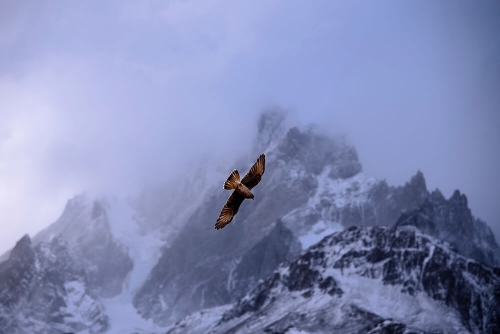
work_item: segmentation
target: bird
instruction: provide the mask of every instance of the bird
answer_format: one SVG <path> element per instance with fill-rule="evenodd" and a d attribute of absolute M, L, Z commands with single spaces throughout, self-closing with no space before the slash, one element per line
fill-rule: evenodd
<path fill-rule="evenodd" d="M 221 229 L 231 222 L 234 217 L 237 213 L 244 199 L 254 199 L 254 195 L 250 190 L 260 182 L 265 170 L 265 155 L 261 154 L 245 176 L 240 180 L 240 178 L 238 170 L 234 169 L 224 183 L 223 189 L 229 190 L 233 190 L 222 209 L 215 225 L 215 229 L 217 230 Z"/>

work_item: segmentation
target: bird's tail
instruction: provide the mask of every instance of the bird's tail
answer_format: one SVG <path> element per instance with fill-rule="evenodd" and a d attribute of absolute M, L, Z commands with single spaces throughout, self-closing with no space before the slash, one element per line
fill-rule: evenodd
<path fill-rule="evenodd" d="M 227 190 L 235 190 L 240 182 L 240 177 L 238 172 L 235 168 L 225 182 L 223 188 Z"/>

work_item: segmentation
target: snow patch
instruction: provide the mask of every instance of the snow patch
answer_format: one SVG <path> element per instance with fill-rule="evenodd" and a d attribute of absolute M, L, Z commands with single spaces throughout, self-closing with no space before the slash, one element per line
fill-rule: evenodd
<path fill-rule="evenodd" d="M 159 236 L 155 234 L 141 234 L 139 226 L 133 218 L 135 212 L 125 200 L 120 200 L 114 198 L 108 202 L 109 204 L 108 216 L 112 235 L 124 245 L 128 248 L 129 255 L 133 262 L 133 268 L 129 275 L 125 281 L 124 292 L 123 294 L 129 296 L 130 302 L 135 293 L 146 279 L 148 274 L 157 262 L 161 254 L 161 247 L 164 243 Z"/>
<path fill-rule="evenodd" d="M 235 305 L 231 304 L 228 304 L 195 312 L 185 317 L 185 318 L 174 325 L 172 325 L 164 330 L 164 332 L 169 333 L 186 333 L 185 328 L 189 328 L 189 333 L 206 333 L 215 326 L 225 312 Z"/>
<path fill-rule="evenodd" d="M 362 309 L 367 310 L 385 318 L 391 318 L 411 326 L 430 331 L 437 331 L 441 330 L 445 333 L 468 333 L 467 329 L 460 325 L 460 317 L 456 311 L 446 306 L 442 303 L 431 298 L 424 293 L 419 293 L 415 296 L 411 296 L 402 292 L 400 286 L 385 285 L 381 279 L 375 279 L 363 277 L 350 273 L 344 269 L 344 274 L 339 270 L 330 268 L 328 271 L 339 284 L 339 286 L 344 292 L 343 298 L 344 303 L 351 303 Z"/>
<path fill-rule="evenodd" d="M 342 231 L 343 227 L 340 223 L 328 222 L 328 227 L 325 222 L 326 221 L 321 220 L 314 224 L 308 233 L 298 237 L 299 240 L 302 246 L 302 249 L 306 249 L 320 241 L 326 236 L 336 232 Z"/>
<path fill-rule="evenodd" d="M 317 176 L 318 188 L 314 196 L 309 199 L 307 206 L 314 207 L 320 204 L 322 198 L 328 198 L 329 200 L 333 200 L 333 204 L 339 208 L 349 205 L 361 205 L 367 201 L 369 193 L 373 186 L 379 183 L 380 181 L 373 177 L 361 172 L 347 179 L 333 179 L 329 177 L 331 166 L 328 166 Z"/>
<path fill-rule="evenodd" d="M 149 273 L 158 260 L 161 254 L 160 250 L 164 242 L 155 234 L 141 234 L 139 226 L 135 220 L 133 219 L 135 212 L 125 200 L 121 200 L 115 197 L 107 201 L 108 207 L 108 216 L 112 235 L 124 245 L 128 248 L 128 252 L 133 262 L 133 268 L 125 280 L 122 294 L 110 299 L 103 300 L 110 323 L 111 327 L 107 333 L 115 334 L 131 332 L 142 332 L 155 333 L 164 332 L 164 330 L 153 323 L 152 320 L 147 320 L 141 317 L 137 312 L 132 303 L 133 297 L 146 279 Z"/>
<path fill-rule="evenodd" d="M 123 296 L 119 296 L 104 301 L 106 313 L 110 321 L 110 329 L 105 333 L 110 334 L 135 333 L 135 332 L 144 333 L 164 333 L 165 329 L 154 324 L 151 319 L 147 320 L 141 317 L 130 301 L 129 303 Z"/>
<path fill-rule="evenodd" d="M 241 257 L 238 258 L 232 261 L 230 266 L 226 288 L 228 292 L 232 291 L 235 287 L 236 281 L 234 276 L 234 272 L 241 260 Z"/>
<path fill-rule="evenodd" d="M 300 329 L 298 329 L 294 327 L 293 327 L 289 329 L 284 333 L 287 334 L 308 334 L 310 333 Z"/>

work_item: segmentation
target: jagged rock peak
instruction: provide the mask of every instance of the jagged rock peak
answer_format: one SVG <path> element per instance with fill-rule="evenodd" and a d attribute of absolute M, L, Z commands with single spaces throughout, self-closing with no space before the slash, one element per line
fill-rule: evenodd
<path fill-rule="evenodd" d="M 88 203 L 90 200 L 89 195 L 87 192 L 83 192 L 81 193 L 76 195 L 71 198 L 67 201 L 66 208 L 64 209 L 67 209 L 69 207 L 73 207 L 77 205 L 80 205 Z"/>
<path fill-rule="evenodd" d="M 446 200 L 444 196 L 440 190 L 436 188 L 430 195 L 430 199 L 435 202 L 438 203 L 442 203 Z"/>
<path fill-rule="evenodd" d="M 92 215 L 92 219 L 98 218 L 98 217 L 106 214 L 106 211 L 103 205 L 99 201 L 95 200 L 93 203 Z"/>
<path fill-rule="evenodd" d="M 49 226 L 41 231 L 33 237 L 33 242 L 36 246 L 40 241 L 50 241 L 54 236 L 58 235 L 64 238 L 73 246 L 77 244 L 84 239 L 93 240 L 92 231 L 103 230 L 109 231 L 109 225 L 105 213 L 105 206 L 102 202 L 91 197 L 88 193 L 84 192 L 77 195 L 68 200 L 59 219 Z"/>
<path fill-rule="evenodd" d="M 54 333 L 69 332 L 104 333 L 109 326 L 108 318 L 104 313 L 104 307 L 95 294 L 90 290 L 86 274 L 80 261 L 74 257 L 67 244 L 62 238 L 56 237 L 49 242 L 42 242 L 35 246 L 28 236 L 24 236 L 17 244 L 8 260 L 0 266 L 0 333 Z"/>
<path fill-rule="evenodd" d="M 275 152 L 275 157 L 287 163 L 297 163 L 303 166 L 304 171 L 316 175 L 320 174 L 326 166 L 331 166 L 331 171 L 329 176 L 334 179 L 342 178 L 343 179 L 351 177 L 361 172 L 361 165 L 358 160 L 358 156 L 355 147 L 350 144 L 341 136 L 329 136 L 322 133 L 314 125 L 302 130 L 297 127 L 290 128 L 277 146 Z"/>
<path fill-rule="evenodd" d="M 11 259 L 19 259 L 24 258 L 27 256 L 33 257 L 35 255 L 28 255 L 30 254 L 34 254 L 33 246 L 31 240 L 31 239 L 28 234 L 26 234 L 18 241 L 17 242 L 15 246 L 12 250 L 9 257 Z"/>
<path fill-rule="evenodd" d="M 424 192 L 428 191 L 427 190 L 426 182 L 423 174 L 419 169 L 416 174 L 410 179 L 409 185 L 415 188 Z"/>
<path fill-rule="evenodd" d="M 459 190 L 455 190 L 450 198 L 450 202 L 461 207 L 466 207 L 468 206 L 468 202 L 467 198 L 465 194 L 461 194 Z"/>
<path fill-rule="evenodd" d="M 75 228 L 84 230 L 91 227 L 91 224 L 83 224 L 78 220 L 86 219 L 94 221 L 106 228 L 109 228 L 107 213 L 110 208 L 109 199 L 107 196 L 100 194 L 96 194 L 85 191 L 74 196 L 68 200 L 59 219 L 52 225 L 45 229 L 45 230 L 53 228 L 53 225 L 59 225 L 67 233 L 71 234 L 71 231 L 67 229 L 67 225 L 75 226 Z M 34 243 L 37 244 L 40 238 L 40 234 L 45 235 L 43 231 L 33 238 Z"/>
<path fill-rule="evenodd" d="M 332 165 L 330 176 L 335 179 L 340 178 L 345 179 L 353 176 L 361 172 L 362 168 L 358 160 L 358 155 L 356 149 L 346 136 L 332 134 L 317 124 L 309 124 L 305 126 L 296 126 L 289 123 L 286 111 L 280 107 L 276 106 L 264 110 L 260 115 L 258 121 L 258 131 L 256 143 L 252 155 L 263 153 L 270 154 L 275 158 L 282 160 L 286 163 L 299 164 L 308 172 L 316 175 L 322 172 L 325 166 Z"/>
<path fill-rule="evenodd" d="M 63 211 L 63 216 L 65 212 L 70 212 L 76 210 L 80 210 L 84 208 L 88 208 L 92 207 L 93 219 L 105 213 L 106 209 L 109 205 L 106 196 L 102 195 L 92 194 L 86 191 L 78 194 L 74 196 L 68 200 Z"/>
<path fill-rule="evenodd" d="M 286 111 L 280 107 L 276 106 L 264 110 L 260 115 L 258 121 L 257 149 L 262 151 L 269 147 L 273 141 L 274 143 L 285 134 L 286 130 Z"/>
<path fill-rule="evenodd" d="M 25 234 L 19 241 L 18 240 L 14 249 L 18 248 L 27 247 L 25 246 L 31 247 L 31 240 L 28 234 Z"/>
<path fill-rule="evenodd" d="M 105 197 L 85 192 L 71 198 L 68 202 L 60 218 L 55 222 L 37 234 L 33 239 L 33 244 L 37 245 L 41 242 L 50 242 L 56 237 L 60 237 L 65 240 L 75 254 L 76 258 L 84 263 L 90 289 L 105 297 L 111 297 L 120 293 L 127 274 L 132 268 L 133 264 L 127 249 L 113 234 L 111 226 L 112 222 L 108 214 L 109 205 Z"/>
<path fill-rule="evenodd" d="M 433 236 L 449 242 L 452 248 L 461 254 L 492 266 L 496 266 L 500 264 L 500 248 L 495 239 L 490 227 L 485 223 L 473 216 L 469 207 L 466 196 L 456 189 L 452 195 L 447 201 L 440 191 L 436 189 L 425 198 L 422 203 L 413 210 L 402 215 L 397 221 L 395 225 L 412 225 Z M 417 187 L 408 186 L 412 192 Z"/>

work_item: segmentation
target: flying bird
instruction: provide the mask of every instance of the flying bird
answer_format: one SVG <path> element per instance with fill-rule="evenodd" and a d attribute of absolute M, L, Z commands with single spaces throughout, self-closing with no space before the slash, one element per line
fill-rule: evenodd
<path fill-rule="evenodd" d="M 249 171 L 241 180 L 238 172 L 235 168 L 225 182 L 223 188 L 227 190 L 233 190 L 222 209 L 215 225 L 215 229 L 220 229 L 229 224 L 237 213 L 241 204 L 245 198 L 254 199 L 254 195 L 250 190 L 259 183 L 265 170 L 265 155 L 261 154 Z"/>

